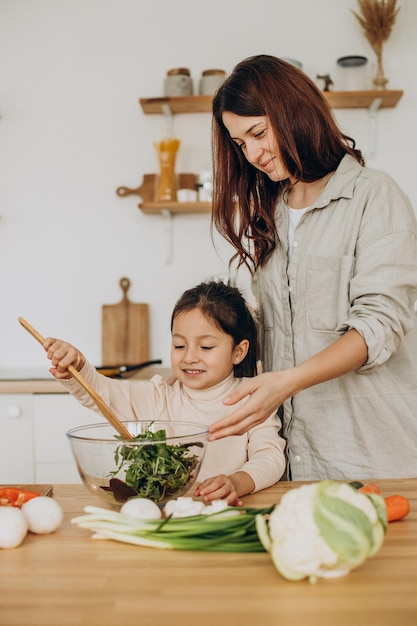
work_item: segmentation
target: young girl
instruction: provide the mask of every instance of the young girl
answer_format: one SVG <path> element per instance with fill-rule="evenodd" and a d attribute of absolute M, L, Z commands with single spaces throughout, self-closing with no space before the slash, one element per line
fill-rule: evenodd
<path fill-rule="evenodd" d="M 156 374 L 150 381 L 114 380 L 100 374 L 76 348 L 65 342 L 50 337 L 45 339 L 44 348 L 53 366 L 50 371 L 81 404 L 98 412 L 97 407 L 79 383 L 69 375 L 67 368 L 71 363 L 103 398 L 113 411 L 125 420 L 154 419 L 187 420 L 209 425 L 225 415 L 224 398 L 238 388 L 247 377 L 255 376 L 257 356 L 257 337 L 256 326 L 243 298 L 239 291 L 221 282 L 206 282 L 186 291 L 175 305 L 171 319 L 172 344 L 171 349 L 171 361 L 175 382 L 171 385 Z M 263 424 L 249 430 L 246 434 L 230 437 L 209 443 L 199 476 L 200 483 L 195 492 L 195 496 L 201 496 L 207 501 L 223 499 L 232 505 L 240 505 L 242 496 L 270 486 L 280 479 L 285 469 L 284 441 L 279 434 L 281 423 L 275 412 Z"/>

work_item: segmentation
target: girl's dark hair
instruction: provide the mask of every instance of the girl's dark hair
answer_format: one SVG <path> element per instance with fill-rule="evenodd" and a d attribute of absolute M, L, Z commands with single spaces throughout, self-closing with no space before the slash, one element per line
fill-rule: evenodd
<path fill-rule="evenodd" d="M 234 376 L 239 377 L 251 377 L 256 374 L 257 352 L 257 330 L 255 322 L 242 295 L 238 289 L 217 281 L 208 281 L 200 284 L 184 292 L 174 307 L 171 318 L 171 332 L 172 332 L 174 320 L 180 313 L 193 310 L 198 308 L 206 318 L 211 321 L 226 334 L 232 337 L 234 346 L 236 346 L 244 339 L 249 340 L 249 347 L 246 357 L 239 363 L 234 366 Z"/>
<path fill-rule="evenodd" d="M 331 108 L 321 92 L 305 73 L 281 59 L 267 55 L 259 55 L 245 59 L 236 66 L 230 76 L 219 88 L 213 100 L 212 140 L 214 192 L 212 218 L 212 224 L 232 245 L 236 251 L 230 262 L 237 258 L 240 264 L 246 264 L 252 273 L 267 261 L 278 243 L 274 215 L 276 202 L 289 185 L 289 181 L 274 182 L 265 174 L 248 163 L 239 147 L 231 139 L 222 119 L 222 114 L 227 111 L 242 116 L 268 116 L 284 165 L 291 176 L 303 182 L 314 182 L 337 168 L 344 155 L 348 153 L 363 165 L 364 161 L 361 152 L 355 148 L 355 141 L 342 133 L 335 121 Z"/>

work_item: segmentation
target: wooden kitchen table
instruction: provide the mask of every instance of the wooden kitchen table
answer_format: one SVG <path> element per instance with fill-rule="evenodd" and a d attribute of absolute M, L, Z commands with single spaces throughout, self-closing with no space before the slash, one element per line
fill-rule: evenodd
<path fill-rule="evenodd" d="M 42 536 L 28 535 L 20 547 L 10 550 L 0 550 L 0 626 L 131 626 L 310 626 L 415 626 L 417 622 L 417 479 L 379 480 L 383 495 L 400 493 L 411 499 L 411 512 L 405 520 L 390 524 L 384 544 L 378 554 L 345 577 L 318 581 L 315 585 L 306 581 L 290 582 L 280 576 L 267 553 L 245 554 L 166 551 L 103 540 L 92 540 L 92 532 L 70 523 L 71 518 L 82 514 L 84 506 L 91 504 L 100 506 L 99 501 L 81 485 L 54 485 L 54 496 L 64 509 L 66 520 L 56 533 Z M 278 502 L 283 492 L 300 484 L 280 482 L 271 488 L 244 499 L 246 505 L 262 507 Z"/>

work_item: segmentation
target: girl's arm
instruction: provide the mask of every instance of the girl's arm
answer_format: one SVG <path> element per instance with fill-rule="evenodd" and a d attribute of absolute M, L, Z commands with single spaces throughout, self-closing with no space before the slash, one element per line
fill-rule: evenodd
<path fill-rule="evenodd" d="M 315 385 L 338 377 L 356 370 L 366 362 L 368 353 L 367 346 L 362 336 L 354 329 L 350 329 L 345 334 L 332 344 L 300 365 L 280 372 L 268 372 L 252 378 L 224 400 L 224 404 L 232 405 L 250 394 L 250 398 L 242 406 L 225 418 L 213 423 L 210 427 L 210 433 L 209 440 L 219 439 L 226 436 L 243 434 L 253 427 L 261 423 L 286 400 L 301 391 Z"/>

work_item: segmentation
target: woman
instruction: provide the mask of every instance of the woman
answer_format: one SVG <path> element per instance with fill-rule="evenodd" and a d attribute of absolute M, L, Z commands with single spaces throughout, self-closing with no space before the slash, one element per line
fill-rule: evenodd
<path fill-rule="evenodd" d="M 354 141 L 340 130 L 323 95 L 303 72 L 276 57 L 261 55 L 243 60 L 220 88 L 213 100 L 214 226 L 235 247 L 238 264 L 246 264 L 251 271 L 263 329 L 262 351 L 264 374 L 253 378 L 224 401 L 230 407 L 249 393 L 248 402 L 211 426 L 212 439 L 245 432 L 280 407 L 287 447 L 290 477 L 295 480 L 342 479 L 417 476 L 417 335 L 414 306 L 417 294 L 417 229 L 415 216 L 408 198 L 387 174 L 364 167 L 364 160 Z"/>

